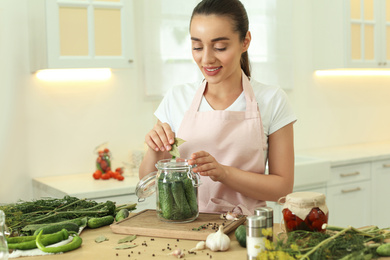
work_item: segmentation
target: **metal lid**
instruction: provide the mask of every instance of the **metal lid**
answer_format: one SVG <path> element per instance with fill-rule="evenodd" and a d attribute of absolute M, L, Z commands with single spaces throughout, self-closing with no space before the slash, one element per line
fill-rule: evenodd
<path fill-rule="evenodd" d="M 255 209 L 255 215 L 261 216 L 265 216 L 267 218 L 273 218 L 273 208 L 269 207 L 260 207 Z"/>
<path fill-rule="evenodd" d="M 248 216 L 246 219 L 248 228 L 263 228 L 267 226 L 267 220 L 265 216 L 261 216 L 253 215 L 254 216 Z"/>
<path fill-rule="evenodd" d="M 156 190 L 156 179 L 157 171 L 150 173 L 141 179 L 138 183 L 135 190 L 135 193 L 138 198 L 138 202 L 143 202 L 145 199 L 146 198 L 152 195 Z"/>

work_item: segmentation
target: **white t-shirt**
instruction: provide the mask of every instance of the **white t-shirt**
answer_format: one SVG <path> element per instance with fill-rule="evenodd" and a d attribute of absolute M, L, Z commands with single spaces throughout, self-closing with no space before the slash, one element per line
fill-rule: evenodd
<path fill-rule="evenodd" d="M 268 141 L 268 136 L 288 124 L 297 120 L 296 116 L 289 102 L 286 94 L 280 87 L 267 85 L 263 84 L 251 79 L 250 82 L 254 92 L 260 111 L 264 132 Z M 186 112 L 189 108 L 191 104 L 195 94 L 201 83 L 200 81 L 195 83 L 189 83 L 172 87 L 167 92 L 159 106 L 155 112 L 155 116 L 163 123 L 168 123 L 171 127 L 173 132 L 177 133 L 183 118 Z M 241 94 L 230 107 L 225 110 L 233 111 L 245 111 L 246 107 L 246 102 L 244 93 Z M 208 111 L 213 110 L 203 95 L 199 111 Z"/>

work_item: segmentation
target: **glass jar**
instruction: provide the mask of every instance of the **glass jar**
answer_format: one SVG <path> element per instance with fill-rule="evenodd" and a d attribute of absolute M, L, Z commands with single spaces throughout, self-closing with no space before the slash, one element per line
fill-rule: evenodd
<path fill-rule="evenodd" d="M 285 201 L 282 212 L 285 230 L 289 232 L 297 230 L 301 230 L 321 232 L 325 232 L 326 228 L 326 224 L 328 223 L 328 218 L 329 212 L 326 203 L 324 194 L 315 192 L 297 192 L 289 194 L 285 197 Z"/>
<path fill-rule="evenodd" d="M 141 202 L 156 191 L 156 210 L 158 219 L 167 222 L 179 223 L 190 222 L 196 219 L 199 215 L 198 202 L 198 186 L 201 184 L 199 175 L 193 172 L 191 167 L 186 159 L 165 159 L 157 162 L 156 167 L 159 171 L 153 172 L 144 177 L 138 184 L 136 188 L 136 194 L 139 198 L 138 201 Z"/>
<path fill-rule="evenodd" d="M 9 255 L 7 241 L 6 242 L 5 231 L 5 215 L 3 211 L 1 209 L 0 212 L 0 259 L 3 260 L 7 260 Z"/>

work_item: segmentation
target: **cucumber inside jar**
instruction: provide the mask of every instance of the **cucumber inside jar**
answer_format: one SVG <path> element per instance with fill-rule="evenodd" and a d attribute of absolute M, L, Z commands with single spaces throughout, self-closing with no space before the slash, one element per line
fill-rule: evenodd
<path fill-rule="evenodd" d="M 158 207 L 158 215 L 161 220 L 182 222 L 194 220 L 198 215 L 197 189 L 193 184 L 191 179 L 187 177 L 187 172 L 171 172 L 168 174 L 160 174 L 157 185 Z"/>

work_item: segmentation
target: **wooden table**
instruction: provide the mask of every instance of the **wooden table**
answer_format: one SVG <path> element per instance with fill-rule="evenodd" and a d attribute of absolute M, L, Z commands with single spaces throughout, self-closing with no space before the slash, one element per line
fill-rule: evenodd
<path fill-rule="evenodd" d="M 193 249 L 198 241 L 193 240 L 156 238 L 151 233 L 151 237 L 141 236 L 137 237 L 134 241 L 138 246 L 132 249 L 120 250 L 115 250 L 118 240 L 127 236 L 127 235 L 114 234 L 108 226 L 96 229 L 86 229 L 80 234 L 83 240 L 83 244 L 79 249 L 62 254 L 41 256 L 36 256 L 22 257 L 17 259 L 46 260 L 52 259 L 57 260 L 82 260 L 115 259 L 143 260 L 174 259 L 178 259 L 168 254 L 178 248 L 185 251 L 185 257 L 181 259 L 211 259 L 215 260 L 238 259 L 246 259 L 247 255 L 246 248 L 241 247 L 238 243 L 232 231 L 229 235 L 231 240 L 230 249 L 225 252 L 213 252 L 208 249 L 199 251 L 195 254 L 188 254 L 188 250 Z M 94 239 L 102 235 L 106 237 L 110 240 L 100 243 L 96 243 Z M 281 233 L 280 224 L 274 224 L 274 234 Z M 390 257 L 384 257 L 380 260 L 390 259 Z"/>
<path fill-rule="evenodd" d="M 51 259 L 60 260 L 64 259 L 79 260 L 86 260 L 109 259 L 119 260 L 120 259 L 138 260 L 178 259 L 167 254 L 178 248 L 185 251 L 185 257 L 181 259 L 211 259 L 215 260 L 238 259 L 246 259 L 247 255 L 246 248 L 241 247 L 236 240 L 233 231 L 229 235 L 231 239 L 230 249 L 225 252 L 213 252 L 208 249 L 199 251 L 195 254 L 188 254 L 188 251 L 196 246 L 197 241 L 191 240 L 175 239 L 157 238 L 151 237 L 139 236 L 131 243 L 135 243 L 139 246 L 131 249 L 119 250 L 115 250 L 118 240 L 127 236 L 127 235 L 114 234 L 108 226 L 96 229 L 86 229 L 80 235 L 83 240 L 83 244 L 79 249 L 62 254 L 58 254 L 53 257 L 52 255 L 23 257 L 18 259 L 45 260 Z M 102 235 L 106 237 L 110 240 L 101 243 L 97 243 L 93 240 Z"/>

